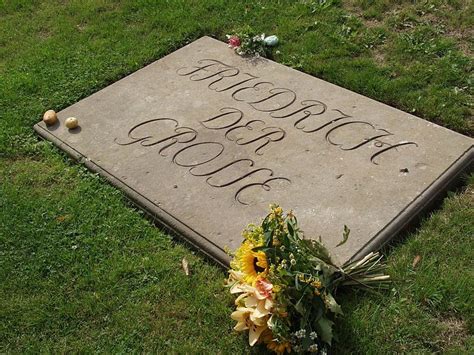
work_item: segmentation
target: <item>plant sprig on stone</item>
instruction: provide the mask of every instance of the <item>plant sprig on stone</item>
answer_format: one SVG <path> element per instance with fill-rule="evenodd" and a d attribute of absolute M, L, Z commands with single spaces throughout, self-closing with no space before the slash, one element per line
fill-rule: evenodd
<path fill-rule="evenodd" d="M 326 353 L 333 341 L 333 324 L 342 311 L 334 296 L 338 287 L 370 287 L 374 285 L 381 287 L 387 287 L 389 276 L 384 274 L 384 266 L 378 253 L 371 253 L 362 259 L 339 267 L 333 263 L 327 250 L 320 242 L 310 239 L 304 239 L 298 225 L 297 218 L 291 211 L 285 216 L 281 207 L 273 204 L 269 213 L 260 226 L 250 224 L 243 232 L 244 241 L 234 255 L 228 281 L 231 293 L 238 295 L 235 301 L 236 309 L 232 314 L 232 318 L 237 321 L 236 331 L 249 331 L 249 342 L 251 346 L 262 342 L 269 349 L 277 353 L 303 352 Z M 344 241 L 348 239 L 349 229 L 344 227 Z"/>
<path fill-rule="evenodd" d="M 272 53 L 272 48 L 278 44 L 279 39 L 275 35 L 267 36 L 263 33 L 258 33 L 250 27 L 248 26 L 233 34 L 226 36 L 230 47 L 234 49 L 236 53 L 242 56 L 258 56 L 267 57 Z"/>

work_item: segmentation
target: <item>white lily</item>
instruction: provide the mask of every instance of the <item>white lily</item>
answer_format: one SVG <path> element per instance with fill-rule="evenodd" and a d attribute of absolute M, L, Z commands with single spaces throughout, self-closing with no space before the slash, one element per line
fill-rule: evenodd
<path fill-rule="evenodd" d="M 244 276 L 242 272 L 239 272 L 232 270 L 228 273 L 230 273 L 229 278 L 229 284 L 233 283 L 230 289 L 230 293 L 233 294 L 242 293 L 253 292 L 253 287 L 249 285 L 244 282 Z"/>
<path fill-rule="evenodd" d="M 242 307 L 238 307 L 236 311 L 231 314 L 231 318 L 237 321 L 237 325 L 233 328 L 238 331 L 249 330 L 249 345 L 252 346 L 256 344 L 260 336 L 265 329 L 267 329 L 267 325 L 265 321 L 260 324 L 255 323 L 251 320 L 251 316 L 255 310 L 251 308 Z"/>
<path fill-rule="evenodd" d="M 273 306 L 273 302 L 269 299 L 264 298 L 260 298 L 261 295 L 256 291 L 253 295 L 249 295 L 245 300 L 245 306 L 254 309 L 254 311 L 250 318 L 253 320 L 258 318 L 262 318 L 270 314 L 270 312 Z"/>

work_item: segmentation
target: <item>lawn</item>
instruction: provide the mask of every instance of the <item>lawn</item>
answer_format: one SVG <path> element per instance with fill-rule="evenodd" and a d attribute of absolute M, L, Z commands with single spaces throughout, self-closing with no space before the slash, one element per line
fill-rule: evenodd
<path fill-rule="evenodd" d="M 248 24 L 259 31 L 278 35 L 282 40 L 274 60 L 342 86 L 467 135 L 474 136 L 473 97 L 474 4 L 470 1 L 393 1 L 383 0 L 245 1 L 203 0 L 145 1 L 41 1 L 14 0 L 0 2 L 0 353 L 35 352 L 106 352 L 249 353 L 245 337 L 232 332 L 232 299 L 222 287 L 225 271 L 188 246 L 159 230 L 116 189 L 65 156 L 61 151 L 37 137 L 31 128 L 48 108 L 60 110 L 205 34 L 223 40 L 226 33 Z M 416 227 L 384 249 L 394 282 L 392 291 L 376 294 L 361 292 L 342 295 L 344 314 L 338 326 L 339 341 L 335 347 L 335 353 L 360 353 L 431 352 L 474 353 L 474 176 L 465 176 L 465 185 L 452 193 Z M 191 275 L 187 277 L 180 267 L 184 256 L 190 263 Z M 418 254 L 422 260 L 414 267 L 413 260 Z"/>

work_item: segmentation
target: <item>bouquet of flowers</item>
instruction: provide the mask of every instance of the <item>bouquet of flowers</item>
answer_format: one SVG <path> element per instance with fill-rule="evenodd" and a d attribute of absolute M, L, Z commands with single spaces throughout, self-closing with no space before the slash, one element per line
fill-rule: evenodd
<path fill-rule="evenodd" d="M 353 286 L 370 287 L 375 284 L 379 287 L 388 287 L 389 276 L 383 274 L 384 266 L 378 253 L 371 253 L 362 259 L 339 267 L 332 263 L 328 252 L 320 242 L 303 238 L 298 226 L 297 220 L 291 211 L 284 216 L 282 208 L 276 205 L 270 205 L 271 210 L 260 226 L 250 224 L 243 232 L 244 241 L 234 255 L 229 272 L 228 284 L 232 294 L 238 295 L 235 301 L 236 309 L 231 316 L 237 323 L 234 329 L 238 331 L 248 331 L 250 346 L 263 342 L 269 349 L 279 354 L 294 352 L 326 353 L 330 346 L 333 338 L 333 326 L 335 318 L 343 312 L 334 297 L 337 288 L 344 286 Z M 344 227 L 343 242 L 349 237 L 349 229 Z"/>
<path fill-rule="evenodd" d="M 271 48 L 277 45 L 279 40 L 277 36 L 273 35 L 269 36 L 265 36 L 265 34 L 258 34 L 253 30 L 249 26 L 241 31 L 231 35 L 226 35 L 228 42 L 229 47 L 233 48 L 236 52 L 238 54 L 242 56 L 261 56 L 266 57 L 271 53 Z"/>

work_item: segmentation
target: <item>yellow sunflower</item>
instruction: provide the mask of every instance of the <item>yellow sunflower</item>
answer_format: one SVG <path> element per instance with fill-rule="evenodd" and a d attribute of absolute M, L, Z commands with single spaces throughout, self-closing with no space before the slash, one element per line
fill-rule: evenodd
<path fill-rule="evenodd" d="M 272 330 L 266 329 L 263 333 L 260 338 L 260 341 L 264 343 L 266 345 L 268 349 L 280 355 L 280 354 L 284 354 L 286 352 L 290 353 L 291 351 L 291 345 L 288 341 L 278 342 L 273 339 L 273 335 L 271 331 Z"/>
<path fill-rule="evenodd" d="M 268 349 L 273 351 L 278 354 L 283 354 L 286 352 L 290 353 L 291 351 L 291 346 L 289 342 L 287 342 L 279 343 L 275 341 L 272 341 L 266 344 Z"/>
<path fill-rule="evenodd" d="M 253 286 L 259 276 L 266 276 L 268 271 L 268 265 L 266 256 L 263 251 L 253 251 L 254 246 L 250 243 L 244 242 L 239 249 L 236 254 L 233 267 L 235 266 L 244 274 L 244 278 L 245 282 Z"/>

